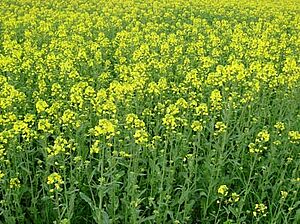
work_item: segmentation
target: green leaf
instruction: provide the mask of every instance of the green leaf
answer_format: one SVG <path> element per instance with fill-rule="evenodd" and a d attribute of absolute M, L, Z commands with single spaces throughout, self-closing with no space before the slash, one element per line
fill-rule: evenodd
<path fill-rule="evenodd" d="M 89 205 L 92 210 L 95 210 L 95 206 L 94 206 L 92 201 L 88 196 L 81 192 L 79 194 L 82 199 L 89 204 Z"/>

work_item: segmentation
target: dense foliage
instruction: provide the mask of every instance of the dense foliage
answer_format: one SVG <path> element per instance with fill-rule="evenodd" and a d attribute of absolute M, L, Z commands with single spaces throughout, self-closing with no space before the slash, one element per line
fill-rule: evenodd
<path fill-rule="evenodd" d="M 0 223 L 174 223 L 300 223 L 300 61 L 300 0 L 248 0 L 208 1 L 198 0 L 105 0 L 1 0 L 0 7 Z"/>

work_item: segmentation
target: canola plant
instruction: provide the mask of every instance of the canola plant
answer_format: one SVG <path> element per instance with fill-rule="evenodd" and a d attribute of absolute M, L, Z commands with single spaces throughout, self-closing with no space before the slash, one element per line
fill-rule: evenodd
<path fill-rule="evenodd" d="M 126 223 L 130 224 L 145 223 L 173 224 L 194 223 L 300 223 L 300 149 L 300 0 L 239 0 L 207 0 L 105 0 L 1 0 L 0 7 L 0 223 L 101 223 Z"/>

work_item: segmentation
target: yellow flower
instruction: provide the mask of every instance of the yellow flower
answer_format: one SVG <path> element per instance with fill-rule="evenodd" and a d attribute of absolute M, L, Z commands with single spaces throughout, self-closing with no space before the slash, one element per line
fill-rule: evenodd
<path fill-rule="evenodd" d="M 136 115 L 132 113 L 128 114 L 126 116 L 126 123 L 127 125 L 132 124 L 133 124 L 136 119 L 138 119 L 137 115 Z"/>
<path fill-rule="evenodd" d="M 61 185 L 65 182 L 62 179 L 61 175 L 55 172 L 51 174 L 50 174 L 47 179 L 47 184 L 50 185 L 54 184 L 54 186 L 56 190 L 60 190 L 61 189 L 60 185 Z"/>
<path fill-rule="evenodd" d="M 177 125 L 176 122 L 176 120 L 174 116 L 170 114 L 166 114 L 164 118 L 163 119 L 163 123 L 166 127 L 168 129 L 175 129 Z"/>
<path fill-rule="evenodd" d="M 153 81 L 149 83 L 148 88 L 148 92 L 151 94 L 157 95 L 160 94 L 160 90 L 158 86 L 155 82 L 153 82 Z"/>
<path fill-rule="evenodd" d="M 234 193 L 231 194 L 231 196 L 230 200 L 233 202 L 238 202 L 240 198 L 240 195 L 234 192 Z"/>
<path fill-rule="evenodd" d="M 282 191 L 280 193 L 281 195 L 281 199 L 285 199 L 288 195 L 288 192 L 284 191 Z"/>
<path fill-rule="evenodd" d="M 145 126 L 145 125 L 144 121 L 140 120 L 137 115 L 136 115 L 132 113 L 131 113 L 127 115 L 126 118 L 126 127 L 127 129 L 130 125 L 131 128 L 135 127 L 133 128 L 144 128 Z"/>
<path fill-rule="evenodd" d="M 119 154 L 121 157 L 126 158 L 130 158 L 133 156 L 131 154 L 127 153 L 124 151 L 120 151 Z"/>
<path fill-rule="evenodd" d="M 225 185 L 221 185 L 218 189 L 218 193 L 224 196 L 226 196 L 228 193 L 228 187 Z"/>
<path fill-rule="evenodd" d="M 100 149 L 99 145 L 100 143 L 100 141 L 98 140 L 96 140 L 90 149 L 90 154 L 97 153 L 99 153 Z"/>
<path fill-rule="evenodd" d="M 43 100 L 38 100 L 36 104 L 36 108 L 38 113 L 41 113 L 45 111 L 48 106 L 48 104 Z"/>
<path fill-rule="evenodd" d="M 28 129 L 28 124 L 22 121 L 16 121 L 13 126 L 13 130 L 17 133 L 23 132 L 23 131 Z"/>
<path fill-rule="evenodd" d="M 0 182 L 1 180 L 5 175 L 0 169 Z"/>
<path fill-rule="evenodd" d="M 71 144 L 65 139 L 61 136 L 60 136 L 56 138 L 54 142 L 54 145 L 48 148 L 48 152 L 49 156 L 54 156 L 59 154 L 60 153 L 66 152 L 67 149 L 71 149 Z"/>
<path fill-rule="evenodd" d="M 282 122 L 277 122 L 274 126 L 277 130 L 281 132 L 282 131 L 285 129 L 285 124 Z"/>
<path fill-rule="evenodd" d="M 167 114 L 174 115 L 178 114 L 180 112 L 178 107 L 176 106 L 178 105 L 172 104 L 168 106 L 167 111 L 166 109 Z"/>
<path fill-rule="evenodd" d="M 5 147 L 1 144 L 0 145 L 0 160 L 4 160 L 6 153 L 5 151 Z M 1 135 L 0 138 L 1 140 Z"/>
<path fill-rule="evenodd" d="M 288 134 L 289 138 L 291 143 L 298 143 L 300 140 L 300 132 L 298 131 L 289 131 Z"/>
<path fill-rule="evenodd" d="M 35 115 L 33 114 L 26 114 L 24 117 L 24 122 L 29 123 L 30 123 L 34 122 L 35 118 Z"/>
<path fill-rule="evenodd" d="M 251 143 L 247 146 L 249 147 L 249 152 L 252 153 L 261 153 L 263 151 L 261 147 L 257 146 L 255 143 Z"/>
<path fill-rule="evenodd" d="M 175 105 L 178 106 L 179 106 L 186 109 L 187 107 L 188 109 L 188 104 L 185 99 L 181 98 L 179 99 L 178 99 Z"/>
<path fill-rule="evenodd" d="M 254 209 L 253 214 L 255 217 L 260 214 L 261 215 L 266 216 L 266 214 L 267 206 L 261 203 L 259 204 L 255 204 L 255 211 Z"/>
<path fill-rule="evenodd" d="M 203 103 L 199 104 L 195 109 L 196 115 L 208 115 L 208 109 L 207 104 Z"/>
<path fill-rule="evenodd" d="M 134 135 L 135 141 L 137 144 L 141 144 L 140 145 L 148 142 L 148 133 L 144 130 L 137 130 Z"/>
<path fill-rule="evenodd" d="M 51 95 L 54 96 L 55 96 L 61 93 L 62 89 L 60 84 L 58 83 L 53 83 L 51 89 L 51 93 L 52 91 Z"/>
<path fill-rule="evenodd" d="M 264 130 L 260 132 L 257 134 L 256 142 L 260 143 L 261 142 L 268 142 L 270 138 L 270 135 L 267 130 Z"/>
<path fill-rule="evenodd" d="M 52 126 L 48 119 L 40 119 L 38 123 L 38 130 L 40 130 L 45 132 L 54 133 L 52 132 L 54 131 L 50 130 Z"/>
<path fill-rule="evenodd" d="M 216 122 L 215 127 L 215 131 L 214 135 L 217 135 L 225 132 L 227 127 L 223 122 Z"/>
<path fill-rule="evenodd" d="M 100 119 L 98 124 L 94 129 L 94 136 L 106 135 L 107 138 L 109 138 L 115 135 L 116 134 L 115 130 L 115 126 L 110 120 L 104 119 Z"/>
<path fill-rule="evenodd" d="M 10 185 L 9 183 L 10 187 L 11 188 L 18 188 L 22 185 L 20 185 L 20 180 L 17 178 L 13 178 L 11 179 L 10 180 Z"/>
<path fill-rule="evenodd" d="M 74 121 L 75 121 L 75 113 L 69 109 L 68 109 L 65 111 L 64 112 L 61 118 L 61 123 L 64 125 L 71 123 Z"/>
<path fill-rule="evenodd" d="M 222 96 L 219 90 L 216 89 L 211 92 L 210 99 L 212 110 L 221 110 L 222 108 Z"/>
<path fill-rule="evenodd" d="M 202 123 L 199 121 L 193 121 L 192 126 L 191 124 L 191 128 L 194 129 L 192 130 L 197 132 L 198 131 L 202 131 L 203 129 Z"/>

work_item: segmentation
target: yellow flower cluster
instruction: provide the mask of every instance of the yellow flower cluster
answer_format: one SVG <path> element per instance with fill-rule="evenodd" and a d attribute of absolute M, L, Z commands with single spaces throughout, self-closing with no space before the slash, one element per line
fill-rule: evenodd
<path fill-rule="evenodd" d="M 216 110 L 221 110 L 222 108 L 222 96 L 219 90 L 216 89 L 212 91 L 210 97 L 211 107 L 213 111 Z"/>
<path fill-rule="evenodd" d="M 71 153 L 68 151 L 75 149 L 71 142 L 66 140 L 63 136 L 59 136 L 55 139 L 53 147 L 52 145 L 47 148 L 48 156 L 55 156 L 61 153 L 65 153 L 67 154 Z"/>
<path fill-rule="evenodd" d="M 218 135 L 224 133 L 226 131 L 227 127 L 224 123 L 225 122 L 216 122 L 215 126 L 215 130 L 214 135 Z"/>
<path fill-rule="evenodd" d="M 266 210 L 267 210 L 267 206 L 261 203 L 259 204 L 255 204 L 255 208 L 253 212 L 253 216 L 256 217 L 260 215 L 265 216 L 267 215 Z"/>
<path fill-rule="evenodd" d="M 97 126 L 95 126 L 93 130 L 92 129 L 94 136 L 96 136 L 97 137 L 103 135 L 108 139 L 112 137 L 116 134 L 116 129 L 115 125 L 112 121 L 105 119 L 100 119 Z"/>
<path fill-rule="evenodd" d="M 38 100 L 36 103 L 36 109 L 38 113 L 41 113 L 45 111 L 48 106 L 48 104 L 43 100 Z"/>
<path fill-rule="evenodd" d="M 262 131 L 257 134 L 257 138 L 256 138 L 255 142 L 258 143 L 268 142 L 270 138 L 270 135 L 267 130 L 264 130 Z"/>
<path fill-rule="evenodd" d="M 226 196 L 228 194 L 228 190 L 229 190 L 227 186 L 225 185 L 221 185 L 218 189 L 218 193 L 224 196 Z"/>
<path fill-rule="evenodd" d="M 253 142 L 248 145 L 250 154 L 251 153 L 261 153 L 267 149 L 267 146 L 265 146 L 265 142 L 266 143 L 269 141 L 270 137 L 270 135 L 268 131 L 267 130 L 263 130 L 258 133 L 254 143 Z"/>
<path fill-rule="evenodd" d="M 47 184 L 50 185 L 54 185 L 54 189 L 52 189 L 50 189 L 50 192 L 53 192 L 55 188 L 57 190 L 61 190 L 61 185 L 65 182 L 62 179 L 61 175 L 55 172 L 51 174 L 50 174 L 47 179 Z"/>
<path fill-rule="evenodd" d="M 9 182 L 10 189 L 11 188 L 20 188 L 21 184 L 20 185 L 20 180 L 17 178 L 11 178 Z"/>
<path fill-rule="evenodd" d="M 135 142 L 138 144 L 144 144 L 148 142 L 148 134 L 145 130 L 141 129 L 142 130 L 136 130 L 135 135 L 134 133 Z"/>
<path fill-rule="evenodd" d="M 92 154 L 97 153 L 95 154 L 99 153 L 100 149 L 100 141 L 98 140 L 96 140 L 90 149 L 90 154 Z"/>
<path fill-rule="evenodd" d="M 300 141 L 300 132 L 298 131 L 289 131 L 288 134 L 289 138 L 291 143 L 299 143 Z"/>
<path fill-rule="evenodd" d="M 0 182 L 1 180 L 5 175 L 3 172 L 3 171 L 0 170 Z"/>
<path fill-rule="evenodd" d="M 126 127 L 141 129 L 142 129 L 146 126 L 145 125 L 144 121 L 140 120 L 137 115 L 136 115 L 132 113 L 131 113 L 126 116 Z"/>
<path fill-rule="evenodd" d="M 281 132 L 285 130 L 285 124 L 282 122 L 278 122 L 273 126 L 280 132 Z"/>
<path fill-rule="evenodd" d="M 191 127 L 193 130 L 193 131 L 197 132 L 198 131 L 202 131 L 203 127 L 202 123 L 199 121 L 193 121 Z"/>
<path fill-rule="evenodd" d="M 229 196 L 229 187 L 228 189 L 227 185 L 220 185 L 217 191 L 222 197 L 224 200 L 225 198 L 225 203 L 227 204 L 234 203 L 238 202 L 240 199 L 240 195 L 235 192 L 232 192 Z"/>

